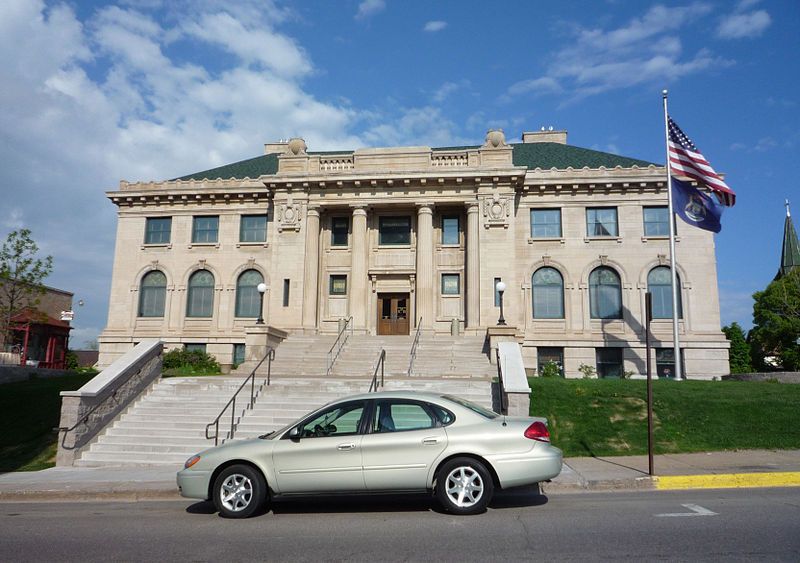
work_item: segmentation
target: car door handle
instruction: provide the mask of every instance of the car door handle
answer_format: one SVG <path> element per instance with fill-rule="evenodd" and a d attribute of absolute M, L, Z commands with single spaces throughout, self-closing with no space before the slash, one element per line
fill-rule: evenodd
<path fill-rule="evenodd" d="M 423 445 L 433 445 L 438 444 L 439 440 L 438 438 L 434 437 L 430 437 L 422 440 Z"/>
<path fill-rule="evenodd" d="M 345 444 L 340 444 L 337 449 L 341 451 L 344 451 L 351 450 L 355 449 L 355 444 L 353 443 L 347 443 Z"/>

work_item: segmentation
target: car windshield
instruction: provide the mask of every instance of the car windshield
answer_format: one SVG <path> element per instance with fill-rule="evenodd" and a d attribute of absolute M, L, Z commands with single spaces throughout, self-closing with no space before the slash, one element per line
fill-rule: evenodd
<path fill-rule="evenodd" d="M 469 409 L 478 414 L 486 418 L 491 419 L 497 418 L 498 414 L 481 406 L 466 400 L 454 396 L 444 395 L 441 397 Z"/>

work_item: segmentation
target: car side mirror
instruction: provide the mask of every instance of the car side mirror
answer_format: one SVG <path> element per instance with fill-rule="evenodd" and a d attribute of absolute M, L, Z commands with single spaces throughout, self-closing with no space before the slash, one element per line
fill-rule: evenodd
<path fill-rule="evenodd" d="M 301 436 L 301 432 L 299 427 L 295 425 L 288 433 L 288 437 L 293 440 L 298 440 Z"/>

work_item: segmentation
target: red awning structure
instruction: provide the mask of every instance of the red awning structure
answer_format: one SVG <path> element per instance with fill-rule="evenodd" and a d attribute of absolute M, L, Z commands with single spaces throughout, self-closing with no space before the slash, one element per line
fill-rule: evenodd
<path fill-rule="evenodd" d="M 15 334 L 15 339 L 21 351 L 20 364 L 53 369 L 64 369 L 69 337 L 70 326 L 68 322 L 59 320 L 32 309 L 27 309 L 11 318 L 11 329 Z"/>

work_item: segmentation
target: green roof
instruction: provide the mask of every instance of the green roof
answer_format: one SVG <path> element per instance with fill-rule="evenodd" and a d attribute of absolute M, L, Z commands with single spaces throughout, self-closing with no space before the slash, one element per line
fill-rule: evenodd
<path fill-rule="evenodd" d="M 785 220 L 783 244 L 782 248 L 781 265 L 775 280 L 789 274 L 794 269 L 800 267 L 800 243 L 791 218 L 787 210 L 787 215 Z"/>
<path fill-rule="evenodd" d="M 619 166 L 629 168 L 633 166 L 646 167 L 652 165 L 660 165 L 646 161 L 558 143 L 527 143 L 513 144 L 513 164 L 531 169 L 539 168 L 544 169 L 565 169 L 570 167 L 574 169 L 603 167 L 612 168 Z M 242 178 L 255 178 L 265 175 L 277 174 L 278 167 L 278 154 L 268 154 L 176 178 L 176 180 L 190 180 Z M 432 151 L 447 151 L 476 149 L 480 146 L 436 147 Z M 324 152 L 308 152 L 311 155 L 353 154 L 353 151 L 326 151 Z"/>

